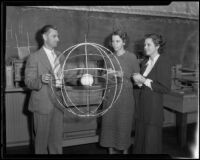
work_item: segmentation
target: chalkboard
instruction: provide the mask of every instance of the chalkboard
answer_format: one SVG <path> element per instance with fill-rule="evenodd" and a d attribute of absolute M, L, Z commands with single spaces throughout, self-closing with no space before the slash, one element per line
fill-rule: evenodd
<path fill-rule="evenodd" d="M 46 24 L 50 24 L 54 25 L 58 28 L 60 41 L 59 45 L 57 49 L 62 52 L 71 46 L 85 41 L 85 35 L 87 35 L 87 41 L 105 45 L 106 37 L 114 30 L 119 28 L 127 32 L 129 36 L 129 43 L 128 50 L 135 53 L 138 57 L 143 51 L 143 42 L 142 40 L 145 34 L 150 33 L 157 33 L 163 35 L 167 42 L 165 51 L 166 53 L 174 64 L 180 63 L 184 66 L 193 68 L 198 67 L 197 59 L 199 52 L 198 44 L 199 44 L 199 25 L 197 20 L 193 20 L 168 17 L 160 17 L 130 14 L 114 13 L 81 11 L 58 9 L 45 9 L 37 8 L 8 6 L 6 9 L 6 53 L 5 58 L 7 63 L 11 57 L 12 58 L 18 56 L 18 47 L 30 46 L 29 47 L 31 53 L 37 50 L 37 43 L 35 37 L 38 30 Z"/>

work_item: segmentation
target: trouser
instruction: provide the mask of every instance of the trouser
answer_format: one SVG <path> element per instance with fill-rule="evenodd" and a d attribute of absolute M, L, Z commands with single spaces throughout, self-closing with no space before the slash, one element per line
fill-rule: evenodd
<path fill-rule="evenodd" d="M 34 112 L 34 121 L 35 141 L 35 154 L 62 154 L 62 150 L 63 134 L 63 116 L 64 116 L 63 112 L 62 112 L 56 108 L 55 108 L 48 114 L 40 114 L 36 112 Z"/>

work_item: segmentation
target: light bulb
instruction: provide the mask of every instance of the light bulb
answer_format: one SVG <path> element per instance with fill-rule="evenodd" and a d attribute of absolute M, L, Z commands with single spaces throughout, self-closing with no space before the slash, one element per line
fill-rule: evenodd
<path fill-rule="evenodd" d="M 94 81 L 93 76 L 90 74 L 84 74 L 81 78 L 81 84 L 85 86 L 92 86 L 92 85 Z"/>

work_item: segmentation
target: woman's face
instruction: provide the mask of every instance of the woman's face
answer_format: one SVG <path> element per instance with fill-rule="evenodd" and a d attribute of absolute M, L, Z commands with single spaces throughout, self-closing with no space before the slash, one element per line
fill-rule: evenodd
<path fill-rule="evenodd" d="M 122 50 L 120 49 L 124 49 L 124 47 L 125 43 L 123 41 L 120 37 L 119 35 L 113 35 L 112 38 L 112 46 L 115 51 L 116 52 Z"/>
<path fill-rule="evenodd" d="M 157 51 L 158 53 L 158 50 L 159 46 L 155 46 L 155 45 L 152 39 L 151 38 L 147 38 L 145 39 L 144 48 L 145 52 L 147 56 L 150 56 L 156 53 Z"/>

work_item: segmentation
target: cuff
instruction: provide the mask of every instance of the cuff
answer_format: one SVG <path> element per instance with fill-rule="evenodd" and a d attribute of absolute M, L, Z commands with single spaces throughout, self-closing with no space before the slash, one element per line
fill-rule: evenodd
<path fill-rule="evenodd" d="M 142 87 L 143 84 L 141 83 L 136 83 L 136 84 L 138 87 Z"/>
<path fill-rule="evenodd" d="M 150 79 L 146 79 L 144 83 L 144 85 L 150 88 L 151 88 L 152 91 L 151 81 L 152 82 L 154 81 Z"/>

